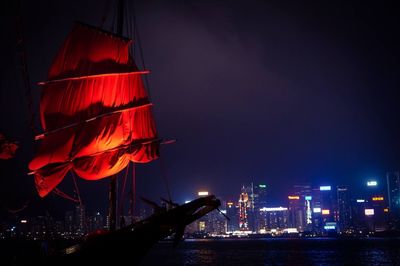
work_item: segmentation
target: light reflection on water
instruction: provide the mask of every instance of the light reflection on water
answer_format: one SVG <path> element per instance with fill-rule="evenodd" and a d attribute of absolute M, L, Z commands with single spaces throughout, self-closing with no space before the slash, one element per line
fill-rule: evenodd
<path fill-rule="evenodd" d="M 152 249 L 143 261 L 142 265 L 400 265 L 400 239 L 340 239 L 316 238 L 314 239 L 259 239 L 255 240 L 243 239 L 237 240 L 237 239 L 185 241 L 179 244 L 177 248 L 173 248 L 171 243 L 167 242 L 162 242 Z"/>

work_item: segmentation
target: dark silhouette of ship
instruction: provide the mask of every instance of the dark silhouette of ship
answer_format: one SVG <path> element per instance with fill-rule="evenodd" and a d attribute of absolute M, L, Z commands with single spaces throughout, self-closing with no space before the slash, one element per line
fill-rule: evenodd
<path fill-rule="evenodd" d="M 108 262 L 138 262 L 151 246 L 168 236 L 174 235 L 175 244 L 183 237 L 185 226 L 220 206 L 220 201 L 214 196 L 199 198 L 183 205 L 174 204 L 171 200 L 164 200 L 169 208 L 162 208 L 152 201 L 143 199 L 147 203 L 151 205 L 155 211 L 153 215 L 145 219 L 117 229 L 116 182 L 118 173 L 127 169 L 130 164 L 148 163 L 159 158 L 160 145 L 172 142 L 158 137 L 152 113 L 152 106 L 142 78 L 148 71 L 139 69 L 135 63 L 130 48 L 132 40 L 123 36 L 123 0 L 118 0 L 118 9 L 117 32 L 110 32 L 82 23 L 76 23 L 57 54 L 50 68 L 47 81 L 38 83 L 42 86 L 40 106 L 40 117 L 44 132 L 36 136 L 35 140 L 41 140 L 40 147 L 36 155 L 29 164 L 39 194 L 42 198 L 52 192 L 63 195 L 57 187 L 67 174 L 89 180 L 110 179 L 109 207 L 110 231 L 90 235 L 82 242 L 67 248 L 50 252 L 45 262 L 55 265 L 88 262 L 97 262 L 101 264 Z"/>

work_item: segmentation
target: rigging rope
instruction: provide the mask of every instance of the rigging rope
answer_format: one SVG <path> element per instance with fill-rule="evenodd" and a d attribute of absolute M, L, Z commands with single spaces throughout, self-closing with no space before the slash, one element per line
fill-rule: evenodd
<path fill-rule="evenodd" d="M 125 168 L 126 169 L 125 172 L 123 179 L 123 183 L 122 190 L 120 196 L 119 204 L 118 209 L 121 217 L 123 215 L 124 207 L 124 196 L 126 188 L 127 179 L 129 170 L 129 166 L 131 164 L 127 164 L 129 165 Z"/>
<path fill-rule="evenodd" d="M 3 205 L 3 209 L 4 209 L 10 213 L 14 214 L 18 213 L 22 211 L 28 207 L 31 201 L 31 199 L 29 199 L 22 205 L 23 206 L 17 209 L 12 209 L 7 207 Z"/>
<path fill-rule="evenodd" d="M 72 201 L 76 203 L 79 203 L 79 200 L 68 195 L 57 188 L 54 188 L 52 192 L 56 195 L 66 199 Z"/>
<path fill-rule="evenodd" d="M 81 206 L 83 205 L 80 194 L 76 179 L 74 172 L 71 169 L 70 173 L 71 171 L 71 174 L 73 181 L 75 189 L 75 191 L 78 197 L 79 205 Z"/>

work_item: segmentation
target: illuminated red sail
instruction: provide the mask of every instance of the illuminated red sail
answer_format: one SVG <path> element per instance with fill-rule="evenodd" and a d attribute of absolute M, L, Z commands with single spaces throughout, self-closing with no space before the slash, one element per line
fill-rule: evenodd
<path fill-rule="evenodd" d="M 159 143 L 151 110 L 151 106 L 140 75 L 146 72 L 137 69 L 129 53 L 130 40 L 81 24 L 76 24 L 57 55 L 49 71 L 49 80 L 41 83 L 43 89 L 40 105 L 41 121 L 44 133 L 37 138 L 43 138 L 38 153 L 29 164 L 29 168 L 34 172 L 36 185 L 40 196 L 45 196 L 60 183 L 68 171 L 72 170 L 79 176 L 88 180 L 97 180 L 117 173 L 124 169 L 130 161 L 141 163 L 145 163 L 158 158 Z"/>

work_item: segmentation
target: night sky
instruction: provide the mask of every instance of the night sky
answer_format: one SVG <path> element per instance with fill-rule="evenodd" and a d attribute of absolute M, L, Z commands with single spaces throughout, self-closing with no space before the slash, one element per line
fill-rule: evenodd
<path fill-rule="evenodd" d="M 179 202 L 193 198 L 198 190 L 205 189 L 223 198 L 237 200 L 241 185 L 252 181 L 267 183 L 271 204 L 282 204 L 292 185 L 306 182 L 313 184 L 349 185 L 355 194 L 368 178 L 375 177 L 384 180 L 385 172 L 400 169 L 399 76 L 400 64 L 399 9 L 390 4 L 377 1 L 356 3 L 331 1 L 298 2 L 294 4 L 272 1 L 182 1 L 136 1 L 135 8 L 146 67 L 152 71 L 149 77 L 151 93 L 158 130 L 161 137 L 178 139 L 178 143 L 162 147 L 162 156 L 173 199 Z M 1 47 L 0 98 L 1 118 L 0 131 L 11 139 L 19 141 L 20 147 L 14 160 L 1 161 L 0 199 L 3 205 L 16 208 L 31 198 L 32 210 L 43 206 L 52 212 L 60 212 L 64 208 L 71 208 L 72 204 L 51 196 L 43 201 L 35 195 L 33 176 L 27 176 L 29 160 L 33 157 L 35 148 L 28 116 L 28 98 L 25 93 L 16 46 L 16 8 L 6 6 L 2 8 L 1 26 L 2 36 Z M 35 111 L 37 116 L 40 89 L 35 82 L 46 80 L 48 68 L 75 20 L 98 26 L 105 10 L 109 10 L 105 28 L 110 29 L 113 9 L 112 4 L 106 9 L 106 1 L 22 1 L 22 14 L 25 45 Z M 137 168 L 139 194 L 156 200 L 161 196 L 166 197 L 166 191 L 161 174 L 160 160 Z M 79 180 L 84 202 L 92 209 L 106 207 L 108 181 L 91 182 Z M 73 190 L 71 179 L 67 178 L 60 187 L 71 194 Z"/>

